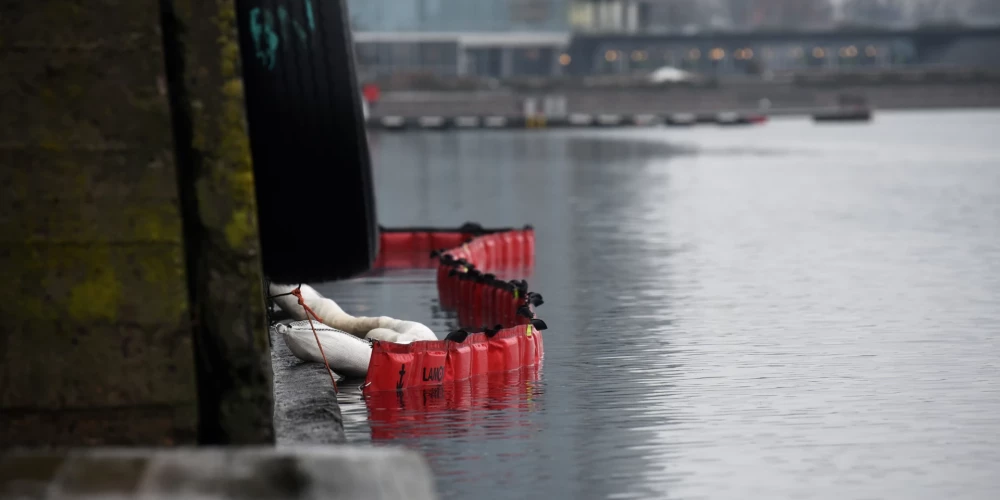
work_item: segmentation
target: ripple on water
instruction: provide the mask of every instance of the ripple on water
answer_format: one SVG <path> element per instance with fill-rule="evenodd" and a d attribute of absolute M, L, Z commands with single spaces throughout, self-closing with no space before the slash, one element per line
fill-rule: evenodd
<path fill-rule="evenodd" d="M 1000 169 L 1000 144 L 992 136 L 1000 123 L 1000 113 L 881 113 L 870 126 L 816 126 L 803 120 L 775 120 L 766 126 L 741 129 L 702 128 L 604 132 L 504 132 L 380 135 L 373 137 L 380 216 L 385 225 L 457 225 L 472 219 L 488 225 L 535 224 L 539 265 L 529 280 L 547 298 L 539 313 L 548 323 L 545 362 L 538 377 L 501 379 L 475 397 L 452 394 L 431 395 L 430 410 L 416 410 L 390 398 L 371 408 L 354 389 L 340 396 L 349 439 L 418 448 L 430 459 L 443 498 L 993 498 L 1000 489 L 1000 347 Z M 455 326 L 454 316 L 436 307 L 432 272 L 391 273 L 319 287 L 353 310 L 421 320 L 442 333 Z"/>

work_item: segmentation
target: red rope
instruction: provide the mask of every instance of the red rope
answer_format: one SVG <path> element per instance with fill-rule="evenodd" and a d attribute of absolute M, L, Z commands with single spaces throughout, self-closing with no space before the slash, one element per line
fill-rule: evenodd
<path fill-rule="evenodd" d="M 291 292 L 292 295 L 298 298 L 298 304 L 303 307 L 307 314 L 306 315 L 315 338 L 317 345 L 322 356 L 332 384 L 334 389 L 335 393 L 339 392 L 334 376 L 324 352 L 316 330 L 313 324 L 311 316 L 321 322 L 320 318 L 314 313 L 310 307 L 305 304 L 300 288 L 297 288 Z"/>

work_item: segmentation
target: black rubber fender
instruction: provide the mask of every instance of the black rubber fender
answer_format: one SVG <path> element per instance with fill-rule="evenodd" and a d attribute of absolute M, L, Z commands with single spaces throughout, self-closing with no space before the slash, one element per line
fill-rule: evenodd
<path fill-rule="evenodd" d="M 254 170 L 264 273 L 275 281 L 287 283 L 341 279 L 370 269 L 377 255 L 379 238 L 370 158 L 345 0 L 237 0 L 237 15 L 246 106 Z"/>

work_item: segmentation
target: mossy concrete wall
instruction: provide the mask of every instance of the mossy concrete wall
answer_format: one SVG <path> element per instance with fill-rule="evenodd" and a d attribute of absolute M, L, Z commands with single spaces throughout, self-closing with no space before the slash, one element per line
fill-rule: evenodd
<path fill-rule="evenodd" d="M 244 123 L 231 0 L 177 1 L 186 30 L 176 38 L 186 43 L 179 52 L 189 61 L 179 78 L 168 78 L 161 18 L 161 2 L 153 0 L 7 1 L 0 10 L 0 213 L 0 322 L 0 446 L 22 445 L 127 444 L 167 445 L 197 442 L 207 432 L 211 441 L 264 442 L 271 441 L 269 361 L 261 293 L 252 177 Z M 199 366 L 210 368 L 212 381 L 202 392 L 199 418 Z M 190 137 L 173 137 L 176 130 L 191 130 Z"/>
<path fill-rule="evenodd" d="M 195 344 L 200 397 L 200 442 L 208 444 L 273 443 L 272 413 L 273 409 L 272 375 L 262 286 L 254 179 L 246 120 L 235 5 L 236 0 L 163 0 L 164 31 L 176 138 L 182 213 L 185 226 L 190 287 L 195 307 Z"/>

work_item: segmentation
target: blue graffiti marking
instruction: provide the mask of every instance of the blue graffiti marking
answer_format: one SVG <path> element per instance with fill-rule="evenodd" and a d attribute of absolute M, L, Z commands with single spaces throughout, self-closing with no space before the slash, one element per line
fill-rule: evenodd
<path fill-rule="evenodd" d="M 288 38 L 288 25 L 289 17 L 287 11 L 282 7 L 278 7 L 278 15 L 279 23 L 281 30 L 281 36 L 286 39 Z"/>
<path fill-rule="evenodd" d="M 306 13 L 308 24 L 310 31 L 315 32 L 315 22 L 313 10 L 311 0 L 302 0 L 304 1 Z"/>
<path fill-rule="evenodd" d="M 307 44 L 308 37 L 304 29 L 296 22 L 294 22 L 294 27 L 298 36 L 300 40 L 303 44 Z"/>
<path fill-rule="evenodd" d="M 278 10 L 279 24 L 280 22 L 282 36 L 287 39 L 289 38 L 288 31 L 289 24 L 291 24 L 302 43 L 306 45 L 308 37 L 305 31 L 298 22 L 291 20 L 287 10 L 283 7 L 279 7 Z"/>
<path fill-rule="evenodd" d="M 281 35 L 276 31 L 274 14 L 268 10 L 262 10 L 259 6 L 250 10 L 250 29 L 254 44 L 256 57 L 269 70 L 273 70 L 277 61 L 278 49 L 281 39 L 289 40 L 289 25 L 293 28 L 297 37 L 304 47 L 308 47 L 308 35 L 305 29 L 289 15 L 288 11 L 281 5 L 277 10 L 278 23 Z M 304 0 L 305 11 L 310 31 L 315 31 L 315 20 L 311 0 Z"/>
<path fill-rule="evenodd" d="M 274 30 L 274 22 L 273 15 L 268 11 L 263 11 L 263 24 L 261 21 L 261 11 L 259 7 L 251 10 L 250 15 L 250 27 L 255 46 L 256 56 L 268 70 L 273 70 L 277 57 L 277 49 L 279 45 L 279 38 L 277 34 Z"/>

